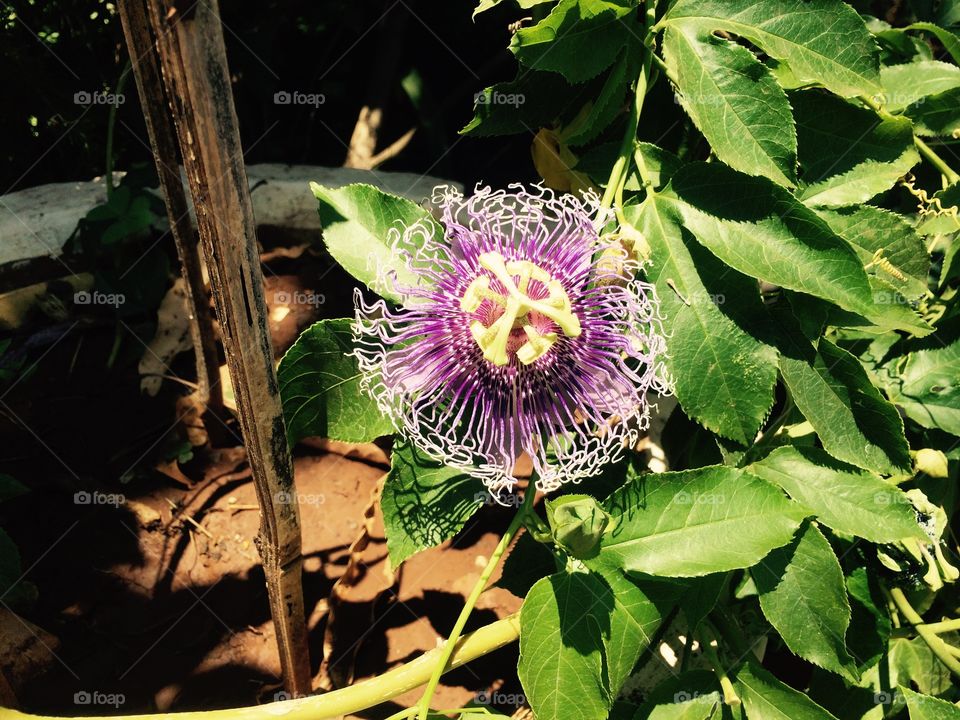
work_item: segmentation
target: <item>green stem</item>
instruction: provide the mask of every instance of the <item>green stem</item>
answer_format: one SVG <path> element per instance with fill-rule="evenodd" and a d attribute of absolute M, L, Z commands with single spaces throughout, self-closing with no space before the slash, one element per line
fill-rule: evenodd
<path fill-rule="evenodd" d="M 891 599 L 904 619 L 913 625 L 915 630 L 942 664 L 950 670 L 955 676 L 960 677 L 960 661 L 949 650 L 947 643 L 932 630 L 929 625 L 925 625 L 921 616 L 912 606 L 901 588 L 893 588 L 888 591 Z"/>
<path fill-rule="evenodd" d="M 177 713 L 173 715 L 167 713 L 89 718 L 85 720 L 169 720 L 174 717 L 178 720 L 274 720 L 278 717 L 288 720 L 326 720 L 356 713 L 380 704 L 414 689 L 426 683 L 434 671 L 442 651 L 438 647 L 403 665 L 378 676 L 341 689 L 318 695 L 249 707 Z M 460 639 L 445 670 L 452 670 L 514 641 L 519 637 L 519 615 L 515 614 L 485 626 Z M 37 716 L 5 708 L 0 711 L 3 720 L 61 720 L 54 717 Z"/>
<path fill-rule="evenodd" d="M 638 124 L 644 101 L 649 85 L 652 60 L 654 53 L 649 33 L 654 19 L 654 3 L 646 3 L 645 24 L 648 34 L 641 71 L 636 83 L 634 101 L 631 105 L 626 128 L 617 159 L 612 168 L 601 202 L 601 209 L 606 210 L 611 208 L 627 176 L 630 161 L 634 153 Z"/>
<path fill-rule="evenodd" d="M 960 181 L 960 175 L 955 171 L 923 140 L 914 134 L 914 143 L 921 155 L 934 166 L 947 180 L 951 184 Z M 897 117 L 882 107 L 883 106 L 872 98 L 865 96 L 860 96 L 859 100 L 873 110 L 883 118 L 889 119 Z"/>
<path fill-rule="evenodd" d="M 420 720 L 427 720 L 430 710 L 429 706 L 440 680 L 457 645 L 458 641 L 479 597 L 486 587 L 492 575 L 517 532 L 523 524 L 527 513 L 531 510 L 536 493 L 535 486 L 532 478 L 524 496 L 524 501 L 488 561 L 465 603 L 438 660 L 417 707 Z"/>
<path fill-rule="evenodd" d="M 950 184 L 960 181 L 960 175 L 951 168 L 928 144 L 919 137 L 915 137 L 914 140 L 916 146 L 920 152 L 930 163 L 934 165 Z"/>
<path fill-rule="evenodd" d="M 108 200 L 114 191 L 113 176 L 114 159 L 113 155 L 114 133 L 116 122 L 116 116 L 119 103 L 115 102 L 109 106 L 107 127 L 106 146 L 105 181 Z M 120 97 L 128 75 L 131 69 L 131 61 L 128 59 L 117 81 L 114 96 Z"/>
<path fill-rule="evenodd" d="M 922 623 L 924 628 L 938 634 L 953 631 L 960 630 L 960 619 L 954 619 L 945 621 L 930 623 Z M 913 629 L 917 629 L 915 625 Z"/>
<path fill-rule="evenodd" d="M 739 706 L 741 701 L 715 649 L 711 644 L 716 639 L 716 633 L 712 630 L 708 621 L 704 620 L 701 624 L 698 634 L 703 655 L 711 665 L 720 684 L 723 693 L 724 703 L 729 706 Z"/>

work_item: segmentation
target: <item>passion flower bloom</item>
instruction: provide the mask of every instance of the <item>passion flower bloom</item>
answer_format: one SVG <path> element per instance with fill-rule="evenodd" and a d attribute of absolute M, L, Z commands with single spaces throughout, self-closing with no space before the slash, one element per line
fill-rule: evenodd
<path fill-rule="evenodd" d="M 667 392 L 658 309 L 654 287 L 635 278 L 640 265 L 629 258 L 617 238 L 601 237 L 595 228 L 599 206 L 596 196 L 558 195 L 549 190 L 512 185 L 506 192 L 480 188 L 468 200 L 452 188 L 438 188 L 432 201 L 442 209 L 442 238 L 431 218 L 391 231 L 389 239 L 395 257 L 401 258 L 414 285 L 401 283 L 396 272 L 381 271 L 378 282 L 403 300 L 398 309 L 381 300 L 369 305 L 357 290 L 354 331 L 363 386 L 415 447 L 443 462 L 482 479 L 495 496 L 515 485 L 514 466 L 524 451 L 531 457 L 539 488 L 549 491 L 600 472 L 605 464 L 616 459 L 649 423 L 648 391 Z"/>

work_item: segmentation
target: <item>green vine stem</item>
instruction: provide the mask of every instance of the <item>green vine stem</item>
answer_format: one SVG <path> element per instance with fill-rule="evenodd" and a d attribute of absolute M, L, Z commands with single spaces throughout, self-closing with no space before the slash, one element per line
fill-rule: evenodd
<path fill-rule="evenodd" d="M 428 681 L 446 648 L 436 648 L 403 665 L 378 676 L 341 689 L 318 695 L 242 708 L 176 713 L 165 713 L 89 718 L 85 720 L 171 720 L 174 716 L 178 720 L 276 720 L 277 716 L 289 720 L 330 720 L 378 705 L 421 686 Z M 514 641 L 520 636 L 519 614 L 515 613 L 464 636 L 456 642 L 448 662 L 444 663 L 445 671 L 452 670 Z M 34 715 L 4 708 L 0 712 L 3 720 L 66 720 L 61 718 Z"/>
<path fill-rule="evenodd" d="M 450 635 L 443 647 L 441 656 L 437 662 L 421 698 L 417 706 L 420 720 L 428 720 L 430 702 L 442 676 L 457 646 L 458 641 L 480 595 L 485 590 L 492 575 L 517 532 L 523 525 L 526 515 L 531 509 L 537 492 L 532 478 L 525 492 L 523 503 L 496 547 L 465 603 Z"/>
<path fill-rule="evenodd" d="M 717 635 L 705 619 L 701 624 L 698 632 L 701 649 L 704 656 L 711 665 L 722 689 L 724 702 L 727 706 L 739 706 L 741 701 L 720 659 L 716 650 L 711 643 L 716 640 Z"/>
<path fill-rule="evenodd" d="M 105 183 L 108 200 L 114 191 L 113 174 L 114 161 L 113 152 L 114 139 L 118 101 L 109 105 L 105 154 Z M 128 59 L 117 81 L 115 89 L 115 96 L 119 97 L 122 93 L 128 76 L 132 67 L 130 60 Z"/>
<path fill-rule="evenodd" d="M 960 181 L 960 174 L 953 170 L 945 160 L 941 157 L 923 140 L 914 134 L 914 143 L 921 155 L 936 168 L 946 179 L 948 183 L 955 183 Z M 888 119 L 897 117 L 883 108 L 882 105 L 872 98 L 865 96 L 860 96 L 859 100 L 864 104 L 876 112 L 880 117 Z"/>
<path fill-rule="evenodd" d="M 936 631 L 930 629 L 930 625 L 925 625 L 923 619 L 910 603 L 902 589 L 898 588 L 891 588 L 888 592 L 891 599 L 899 612 L 906 621 L 910 623 L 929 648 L 942 664 L 950 670 L 956 677 L 960 678 L 960 661 L 950 651 L 949 647 L 945 641 L 937 635 Z"/>
<path fill-rule="evenodd" d="M 960 630 L 960 619 L 952 619 L 943 621 L 931 623 L 923 623 L 923 627 L 937 634 Z"/>
<path fill-rule="evenodd" d="M 655 16 L 654 3 L 648 2 L 645 14 L 645 26 L 648 34 L 645 43 L 645 50 L 641 71 L 637 79 L 633 103 L 631 103 L 627 125 L 618 156 L 612 168 L 601 202 L 601 210 L 608 210 L 621 193 L 629 170 L 630 161 L 633 156 L 640 115 L 650 83 L 651 68 L 654 51 L 650 34 Z"/>

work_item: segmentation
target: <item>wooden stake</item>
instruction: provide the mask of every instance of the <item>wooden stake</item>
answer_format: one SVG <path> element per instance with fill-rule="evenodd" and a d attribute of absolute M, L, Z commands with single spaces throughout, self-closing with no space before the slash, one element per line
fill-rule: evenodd
<path fill-rule="evenodd" d="M 149 24 L 146 5 L 140 0 L 120 3 L 119 9 L 125 37 L 166 207 L 170 226 L 180 260 L 187 293 L 186 299 L 190 330 L 195 353 L 198 383 L 197 395 L 200 402 L 214 413 L 221 414 L 223 405 L 215 330 L 205 291 L 199 250 L 191 226 L 180 174 L 175 131 L 164 94 L 160 67 Z"/>
<path fill-rule="evenodd" d="M 257 543 L 262 560 L 273 619 L 276 630 L 285 685 L 294 696 L 310 694 L 310 668 L 303 606 L 301 539 L 296 498 L 267 321 L 267 314 L 253 214 L 227 65 L 217 0 L 183 4 L 172 0 L 145 0 L 158 51 L 166 95 L 170 102 L 193 200 L 227 361 L 233 385 L 241 427 L 261 511 L 261 525 Z M 144 0 L 122 0 L 128 4 Z"/>

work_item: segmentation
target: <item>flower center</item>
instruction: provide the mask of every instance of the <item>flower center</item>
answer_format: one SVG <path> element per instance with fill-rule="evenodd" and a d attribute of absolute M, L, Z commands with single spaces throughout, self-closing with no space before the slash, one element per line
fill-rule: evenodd
<path fill-rule="evenodd" d="M 514 352 L 520 362 L 529 365 L 547 352 L 559 338 L 556 332 L 544 332 L 536 327 L 535 318 L 547 319 L 557 326 L 563 334 L 569 337 L 578 337 L 581 333 L 581 324 L 571 309 L 571 302 L 561 283 L 536 264 L 523 260 L 507 260 L 498 252 L 487 252 L 479 256 L 479 264 L 491 274 L 480 275 L 471 282 L 461 299 L 460 306 L 463 311 L 473 313 L 478 311 L 486 299 L 502 309 L 502 313 L 488 325 L 479 320 L 472 321 L 470 328 L 472 336 L 482 350 L 485 359 L 497 366 L 507 365 L 510 359 L 509 347 L 515 330 L 522 329 L 526 339 Z M 545 288 L 546 297 L 539 299 L 531 297 L 531 281 L 535 281 Z M 490 288 L 491 275 L 498 280 L 505 292 L 498 292 Z"/>

